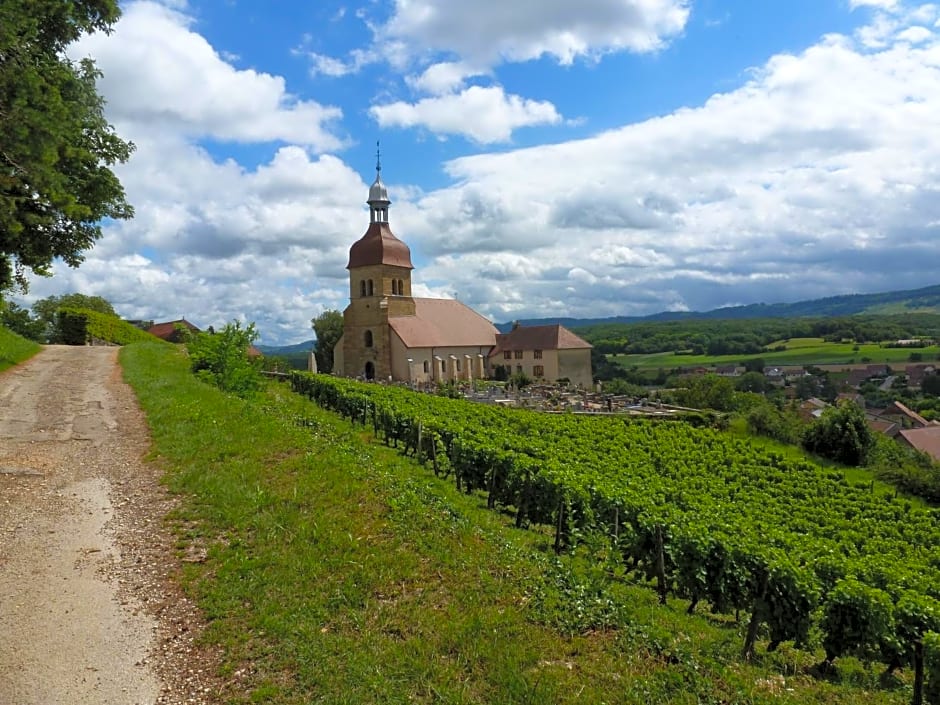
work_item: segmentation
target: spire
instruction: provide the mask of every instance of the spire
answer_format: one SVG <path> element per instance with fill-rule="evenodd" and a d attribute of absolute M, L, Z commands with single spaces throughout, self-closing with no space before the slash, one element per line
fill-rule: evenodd
<path fill-rule="evenodd" d="M 388 223 L 388 208 L 390 203 L 385 185 L 381 182 L 381 167 L 379 141 L 376 141 L 376 175 L 375 180 L 371 186 L 369 192 L 369 197 L 367 202 L 370 207 L 370 216 L 373 223 L 379 222 L 384 223 Z"/>

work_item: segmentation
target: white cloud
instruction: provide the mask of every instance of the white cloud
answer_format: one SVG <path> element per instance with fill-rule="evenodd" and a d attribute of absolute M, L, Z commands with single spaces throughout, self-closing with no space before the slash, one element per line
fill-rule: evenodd
<path fill-rule="evenodd" d="M 475 69 L 463 62 L 439 62 L 427 67 L 421 75 L 405 77 L 406 82 L 413 90 L 438 95 L 448 93 L 463 88 L 467 78 L 482 75 L 483 71 Z"/>
<path fill-rule="evenodd" d="M 732 301 L 795 300 L 841 292 L 886 290 L 936 284 L 940 209 L 940 81 L 940 44 L 934 34 L 912 43 L 904 27 L 897 26 L 879 51 L 845 36 L 829 36 L 800 54 L 774 56 L 742 88 L 714 96 L 703 105 L 572 142 L 456 159 L 445 166 L 457 185 L 426 194 L 404 212 L 402 232 L 413 248 L 437 256 L 418 277 L 449 283 L 494 318 L 504 321 L 524 308 L 526 315 L 595 315 L 653 312 L 667 308 L 709 309 Z M 539 273 L 509 280 L 490 263 L 511 257 L 514 272 L 528 266 Z"/>
<path fill-rule="evenodd" d="M 394 13 L 382 32 L 420 49 L 430 49 L 451 53 L 476 63 L 493 65 L 502 61 L 526 61 L 548 55 L 563 64 L 569 64 L 579 57 L 593 57 L 616 51 L 648 52 L 658 50 L 670 39 L 682 31 L 689 16 L 689 0 L 590 0 L 574 3 L 569 0 L 478 0 L 472 3 L 443 0 L 396 0 Z"/>
<path fill-rule="evenodd" d="M 461 134 L 481 144 L 509 141 L 515 128 L 546 124 L 557 124 L 562 118 L 550 102 L 524 99 L 516 95 L 507 95 L 501 86 L 486 87 L 472 86 L 458 93 L 421 99 L 418 103 L 397 102 L 371 107 L 370 113 L 382 127 L 424 127 L 437 134 Z"/>
<path fill-rule="evenodd" d="M 289 93 L 282 77 L 250 70 L 237 70 L 200 35 L 191 29 L 192 19 L 186 15 L 154 2 L 136 2 L 127 6 L 111 36 L 99 33 L 84 37 L 69 52 L 77 56 L 92 55 L 104 75 L 99 84 L 100 91 L 108 97 L 108 116 L 134 139 L 155 129 L 183 132 L 193 137 L 208 137 L 239 142 L 286 141 L 308 145 L 319 150 L 332 150 L 344 143 L 329 127 L 343 115 L 339 108 L 322 105 L 312 100 L 301 100 Z"/>

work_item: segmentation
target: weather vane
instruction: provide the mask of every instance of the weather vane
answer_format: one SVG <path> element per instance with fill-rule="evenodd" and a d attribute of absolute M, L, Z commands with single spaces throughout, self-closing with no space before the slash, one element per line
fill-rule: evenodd
<path fill-rule="evenodd" d="M 381 172 L 380 153 L 380 148 L 379 139 L 376 142 L 376 157 L 377 161 L 376 164 L 376 168 L 377 172 Z"/>

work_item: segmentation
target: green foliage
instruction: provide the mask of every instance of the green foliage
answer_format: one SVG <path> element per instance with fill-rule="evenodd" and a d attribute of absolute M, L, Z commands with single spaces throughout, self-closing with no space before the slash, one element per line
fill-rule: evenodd
<path fill-rule="evenodd" d="M 517 371 L 511 375 L 508 381 L 518 389 L 523 389 L 533 383 L 533 381 L 524 371 Z"/>
<path fill-rule="evenodd" d="M 104 103 L 95 86 L 100 75 L 90 58 L 75 62 L 66 57 L 65 47 L 87 32 L 108 31 L 121 14 L 116 0 L 7 0 L 0 5 L 0 207 L 0 291 L 15 286 L 27 290 L 26 270 L 46 276 L 54 258 L 59 257 L 71 266 L 78 266 L 84 254 L 101 235 L 100 224 L 104 218 L 130 218 L 134 213 L 125 200 L 123 188 L 110 167 L 128 159 L 134 146 L 119 139 L 103 115 Z"/>
<path fill-rule="evenodd" d="M 884 644 L 892 638 L 894 629 L 893 608 L 890 596 L 884 591 L 861 583 L 853 579 L 846 579 L 838 582 L 828 596 L 824 608 L 821 624 L 824 633 L 823 646 L 829 663 L 839 656 L 850 655 L 871 659 L 880 654 Z"/>
<path fill-rule="evenodd" d="M 69 308 L 61 308 L 57 310 L 54 328 L 55 336 L 52 342 L 70 345 L 83 345 L 87 343 L 103 343 L 115 345 L 125 345 L 137 342 L 149 342 L 154 340 L 154 336 L 122 320 L 116 316 L 93 310 Z"/>
<path fill-rule="evenodd" d="M 27 339 L 37 342 L 46 342 L 45 332 L 46 326 L 40 321 L 32 318 L 28 310 L 20 307 L 13 302 L 5 302 L 0 299 L 0 325 L 4 326 L 11 331 Z"/>
<path fill-rule="evenodd" d="M 90 296 L 78 293 L 71 293 L 58 296 L 52 296 L 36 301 L 31 308 L 35 321 L 42 327 L 44 334 L 43 342 L 55 342 L 63 336 L 56 328 L 56 315 L 58 310 L 63 308 L 83 310 L 97 312 L 112 317 L 118 317 L 110 302 L 99 296 Z"/>
<path fill-rule="evenodd" d="M 316 336 L 315 356 L 317 364 L 317 371 L 321 373 L 333 373 L 335 347 L 343 333 L 344 323 L 343 314 L 336 310 L 326 310 L 312 320 L 312 327 Z"/>
<path fill-rule="evenodd" d="M 739 628 L 730 617 L 686 615 L 686 605 L 674 599 L 660 607 L 640 576 L 625 569 L 618 547 L 605 548 L 605 538 L 581 533 L 575 555 L 545 558 L 545 533 L 515 531 L 504 512 L 487 512 L 478 493 L 469 496 L 348 423 L 275 385 L 267 385 L 264 395 L 245 402 L 196 381 L 171 346 L 137 345 L 121 350 L 122 365 L 146 412 L 167 484 L 180 498 L 173 517 L 181 542 L 206 554 L 206 561 L 184 565 L 183 581 L 210 623 L 201 640 L 219 650 L 226 687 L 217 697 L 227 702 L 306 703 L 556 703 L 560 705 L 615 703 L 704 703 L 854 705 L 904 705 L 910 691 L 880 688 L 873 676 L 860 686 L 805 677 L 812 655 L 785 646 L 749 665 L 736 661 Z M 746 580 L 752 568 L 739 551 L 722 557 L 723 538 L 710 550 L 713 572 Z M 642 426 L 642 434 L 652 429 L 657 442 L 674 441 L 680 425 Z M 620 539 L 625 549 L 643 540 L 621 512 Z M 456 422 L 465 403 L 427 396 L 418 399 L 452 411 Z M 437 427 L 438 417 L 427 414 L 429 433 Z M 701 536 L 701 525 L 676 535 Z M 497 424 L 485 431 L 506 438 Z M 605 559 L 593 563 L 594 550 L 604 551 Z M 705 448 L 711 433 L 694 439 Z M 532 415 L 508 414 L 524 423 Z"/>
<path fill-rule="evenodd" d="M 922 381 L 921 385 L 921 389 L 924 394 L 935 396 L 940 396 L 940 373 L 935 372 L 925 376 Z"/>
<path fill-rule="evenodd" d="M 646 580 L 655 579 L 661 600 L 674 593 L 695 603 L 706 599 L 717 613 L 748 609 L 756 635 L 761 624 L 769 630 L 771 650 L 783 641 L 806 642 L 814 629 L 833 629 L 829 644 L 833 654 L 855 653 L 873 659 L 883 654 L 903 654 L 912 630 L 901 620 L 894 621 L 894 604 L 911 591 L 920 591 L 930 609 L 940 610 L 940 567 L 931 557 L 940 535 L 934 515 L 875 489 L 875 484 L 846 482 L 845 476 L 720 433 L 680 422 L 627 421 L 610 417 L 543 415 L 417 394 L 401 388 L 361 384 L 350 380 L 294 373 L 293 388 L 358 423 L 371 424 L 377 436 L 431 465 L 438 476 L 452 476 L 459 490 L 485 493 L 488 507 L 510 509 L 518 527 L 541 524 L 552 528 L 556 550 L 573 550 L 589 536 L 614 536 L 624 572 L 636 571 Z M 867 608 L 852 607 L 858 591 L 847 583 L 831 597 L 839 581 L 856 574 Z M 827 604 L 831 613 L 825 622 L 815 618 Z"/>
<path fill-rule="evenodd" d="M 248 349 L 258 336 L 253 322 L 243 329 L 238 321 L 233 321 L 216 333 L 198 333 L 187 347 L 193 372 L 201 379 L 217 386 L 222 390 L 242 396 L 248 396 L 259 388 L 261 383 L 260 362 L 252 359 L 248 356 Z"/>
<path fill-rule="evenodd" d="M 0 325 L 0 372 L 27 359 L 38 352 L 41 348 L 38 344 L 15 333 Z"/>
<path fill-rule="evenodd" d="M 729 411 L 735 408 L 734 385 L 729 378 L 711 374 L 691 376 L 683 383 L 684 387 L 676 391 L 676 398 L 679 404 L 686 406 L 703 409 L 712 409 L 718 411 Z"/>
<path fill-rule="evenodd" d="M 790 411 L 780 409 L 766 401 L 753 407 L 746 414 L 746 423 L 749 431 L 754 434 L 767 437 L 784 443 L 793 444 L 799 443 L 802 432 L 800 420 L 795 414 Z"/>
<path fill-rule="evenodd" d="M 738 377 L 735 383 L 735 389 L 739 391 L 757 393 L 762 393 L 773 387 L 761 371 L 749 371 Z"/>
<path fill-rule="evenodd" d="M 803 447 L 813 453 L 848 465 L 859 466 L 867 463 L 876 443 L 874 435 L 867 423 L 864 412 L 858 405 L 851 402 L 844 402 L 838 406 L 827 408 L 819 419 L 815 420 L 805 431 L 802 440 Z"/>
<path fill-rule="evenodd" d="M 925 705 L 940 705 L 940 633 L 930 632 L 924 636 L 923 643 L 924 653 L 926 682 L 924 690 L 924 699 Z"/>

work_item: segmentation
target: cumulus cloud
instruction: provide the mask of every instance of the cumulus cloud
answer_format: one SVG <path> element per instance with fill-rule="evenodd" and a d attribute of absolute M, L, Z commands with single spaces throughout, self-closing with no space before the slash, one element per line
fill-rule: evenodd
<path fill-rule="evenodd" d="M 801 299 L 838 292 L 884 290 L 935 283 L 940 261 L 935 244 L 940 233 L 940 178 L 934 166 L 940 158 L 940 41 L 919 24 L 915 43 L 904 27 L 895 27 L 886 46 L 874 50 L 859 37 L 828 36 L 802 53 L 775 55 L 738 89 L 713 96 L 705 104 L 580 140 L 453 160 L 445 166 L 457 185 L 422 196 L 409 216 L 408 228 L 422 249 L 448 254 L 432 263 L 425 276 L 452 279 L 456 288 L 479 296 L 487 312 L 501 321 L 516 313 L 524 300 L 528 315 L 557 315 L 558 291 L 564 291 L 564 312 L 592 316 L 644 312 L 669 307 L 704 309 L 740 301 Z M 536 265 L 542 274 L 526 285 L 495 276 L 488 258 L 508 257 L 494 249 L 493 233 L 505 252 Z M 463 214 L 452 222 L 444 238 L 442 213 Z"/>
<path fill-rule="evenodd" d="M 550 102 L 525 99 L 516 95 L 507 95 L 501 86 L 486 87 L 472 86 L 458 93 L 425 98 L 413 104 L 401 101 L 371 107 L 370 113 L 382 127 L 424 127 L 437 134 L 461 134 L 481 144 L 508 141 L 516 128 L 544 124 L 555 124 L 561 121 L 561 116 Z"/>
<path fill-rule="evenodd" d="M 206 39 L 191 28 L 192 19 L 178 10 L 152 2 L 142 1 L 129 4 L 110 36 L 100 33 L 85 36 L 69 50 L 75 56 L 91 55 L 104 73 L 98 87 L 108 99 L 108 116 L 133 138 L 155 129 L 237 142 L 284 141 L 307 145 L 319 150 L 334 150 L 345 142 L 330 127 L 343 116 L 341 109 L 309 100 L 301 100 L 289 93 L 282 77 L 249 69 L 236 69 Z"/>
<path fill-rule="evenodd" d="M 502 61 L 526 61 L 548 55 L 563 64 L 569 64 L 579 57 L 596 57 L 606 53 L 618 51 L 648 52 L 657 50 L 683 30 L 689 15 L 689 0 L 591 0 L 575 3 L 565 0 L 481 0 L 471 3 L 442 0 L 396 0 L 394 13 L 383 29 L 385 33 L 417 47 L 451 53 L 480 64 L 493 65 Z"/>

